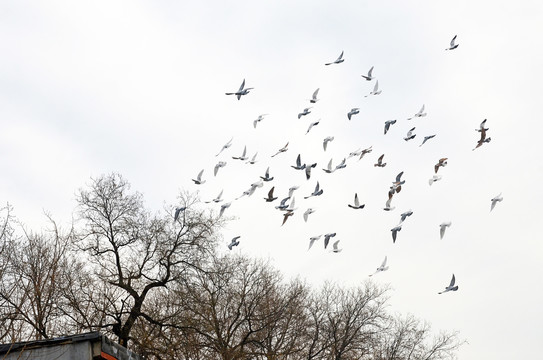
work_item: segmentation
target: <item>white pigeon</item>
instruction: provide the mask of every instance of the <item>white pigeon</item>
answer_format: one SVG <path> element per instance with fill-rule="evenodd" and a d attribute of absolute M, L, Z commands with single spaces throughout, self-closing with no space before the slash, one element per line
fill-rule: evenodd
<path fill-rule="evenodd" d="M 323 141 L 323 148 L 325 152 L 327 149 L 327 147 L 328 143 L 334 140 L 334 136 L 330 136 L 326 137 Z"/>
<path fill-rule="evenodd" d="M 452 222 L 442 222 L 444 223 L 440 224 L 440 239 L 443 239 L 445 232 L 446 228 L 451 226 L 452 224 Z"/>
<path fill-rule="evenodd" d="M 320 235 L 311 237 L 310 240 L 308 251 L 313 246 L 314 242 L 319 240 L 322 236 L 322 234 Z"/>
<path fill-rule="evenodd" d="M 221 190 L 221 191 L 217 197 L 210 201 L 206 201 L 206 203 L 208 203 L 213 202 L 218 203 L 224 200 L 222 199 L 223 191 L 224 190 Z"/>
<path fill-rule="evenodd" d="M 492 211 L 494 208 L 497 202 L 501 202 L 503 200 L 502 193 L 500 193 L 500 194 L 491 199 L 491 207 L 490 211 Z"/>
<path fill-rule="evenodd" d="M 455 44 L 455 41 L 457 37 L 457 35 L 455 35 L 450 42 L 450 43 L 449 47 L 444 50 L 453 50 L 457 48 L 458 46 L 458 44 Z"/>
<path fill-rule="evenodd" d="M 337 169 L 332 169 L 332 163 L 333 159 L 330 159 L 329 163 L 328 164 L 326 169 L 322 169 L 327 173 L 331 173 L 335 171 Z"/>
<path fill-rule="evenodd" d="M 425 111 L 424 113 L 425 107 L 424 103 L 421 108 L 414 116 L 407 119 L 408 120 L 412 120 L 414 118 L 419 117 L 423 117 L 427 115 L 427 114 Z"/>
<path fill-rule="evenodd" d="M 390 196 L 386 203 L 385 208 L 382 209 L 386 211 L 391 211 L 395 209 L 395 207 L 393 206 L 391 206 L 392 196 Z"/>
<path fill-rule="evenodd" d="M 293 212 L 298 209 L 295 206 L 295 197 L 292 197 L 292 199 L 289 205 L 286 209 L 287 212 Z"/>
<path fill-rule="evenodd" d="M 214 170 L 214 176 L 216 176 L 218 172 L 219 169 L 225 166 L 226 166 L 227 163 L 223 161 L 220 161 L 215 165 Z"/>
<path fill-rule="evenodd" d="M 221 153 L 222 153 L 222 151 L 228 148 L 232 145 L 232 142 L 233 138 L 231 138 L 221 149 L 218 154 L 214 155 L 217 156 Z"/>
<path fill-rule="evenodd" d="M 273 155 L 270 157 L 274 157 L 281 153 L 286 152 L 288 149 L 289 142 L 287 142 L 287 143 L 284 147 L 280 149 Z"/>
<path fill-rule="evenodd" d="M 351 152 L 350 152 L 347 158 L 348 159 L 352 157 L 359 156 L 361 155 L 362 151 L 360 148 L 355 151 Z"/>
<path fill-rule="evenodd" d="M 342 51 L 338 58 L 334 61 L 330 63 L 326 63 L 325 65 L 339 64 L 340 63 L 344 62 L 343 56 L 344 52 Z"/>
<path fill-rule="evenodd" d="M 255 89 L 253 88 L 245 88 L 245 79 L 244 79 L 238 91 L 234 92 L 226 93 L 226 95 L 236 95 L 237 99 L 240 100 L 241 96 L 246 95 L 251 91 L 249 90 Z"/>
<path fill-rule="evenodd" d="M 309 215 L 315 212 L 317 210 L 311 209 L 313 208 L 309 208 L 304 212 L 303 217 L 305 222 L 307 222 Z"/>
<path fill-rule="evenodd" d="M 388 270 L 388 268 L 390 267 L 386 266 L 387 261 L 387 257 L 386 255 L 381 265 L 376 270 L 374 274 L 370 274 L 369 276 L 371 277 L 371 276 L 376 274 L 380 272 L 382 272 Z"/>
<path fill-rule="evenodd" d="M 304 197 L 304 199 L 307 199 L 314 196 L 319 196 L 323 193 L 323 189 L 320 189 L 320 186 L 318 180 L 315 188 L 313 192 L 313 193 L 308 196 Z"/>
<path fill-rule="evenodd" d="M 379 90 L 379 84 L 378 80 L 377 80 L 374 86 L 373 92 L 372 90 L 368 95 L 364 96 L 367 97 L 371 95 L 377 95 L 381 94 L 381 92 L 383 91 Z"/>
<path fill-rule="evenodd" d="M 258 116 L 258 118 L 253 121 L 253 125 L 256 130 L 256 128 L 258 123 L 262 121 L 267 114 L 262 114 Z"/>
<path fill-rule="evenodd" d="M 337 253 L 341 252 L 342 250 L 343 249 L 339 249 L 338 244 L 340 240 L 336 240 L 333 244 L 333 247 L 332 252 Z"/>
<path fill-rule="evenodd" d="M 256 159 L 258 152 L 256 152 L 250 160 L 245 163 L 251 164 L 255 164 L 257 162 Z"/>
<path fill-rule="evenodd" d="M 442 179 L 442 176 L 440 175 L 432 175 L 434 176 L 430 179 L 429 180 L 429 185 L 431 186 L 433 183 Z"/>
<path fill-rule="evenodd" d="M 313 122 L 310 124 L 306 132 L 307 135 L 309 132 L 312 128 L 320 123 L 320 118 L 319 121 Z"/>
<path fill-rule="evenodd" d="M 247 150 L 246 147 L 245 145 L 242 155 L 238 157 L 234 157 L 234 156 L 231 158 L 244 161 L 248 159 L 248 158 L 246 155 Z"/>
<path fill-rule="evenodd" d="M 372 72 L 374 68 L 374 66 L 372 66 L 369 70 L 366 77 L 366 75 L 360 75 L 368 81 L 370 81 L 374 79 L 375 77 L 372 76 Z"/>
<path fill-rule="evenodd" d="M 199 173 L 197 177 L 197 179 L 192 179 L 192 180 L 196 185 L 200 185 L 205 183 L 206 181 L 207 180 L 202 180 L 202 175 L 204 171 L 203 168 Z"/>
<path fill-rule="evenodd" d="M 453 273 L 449 286 L 446 287 L 444 291 L 437 293 L 440 294 L 451 291 L 456 291 L 458 290 L 458 286 L 455 286 L 455 277 Z"/>
<path fill-rule="evenodd" d="M 289 192 L 288 195 L 290 197 L 292 197 L 293 194 L 295 190 L 299 189 L 299 186 L 293 186 L 289 188 Z"/>
<path fill-rule="evenodd" d="M 310 99 L 310 103 L 315 103 L 320 99 L 317 99 L 318 91 L 319 93 L 320 88 L 317 88 L 312 95 L 312 98 Z"/>

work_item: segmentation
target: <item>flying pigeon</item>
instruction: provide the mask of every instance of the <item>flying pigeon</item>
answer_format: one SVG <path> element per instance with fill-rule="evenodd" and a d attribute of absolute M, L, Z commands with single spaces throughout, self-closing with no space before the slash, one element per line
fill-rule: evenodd
<path fill-rule="evenodd" d="M 295 190 L 299 189 L 299 186 L 293 186 L 289 188 L 289 192 L 288 195 L 290 197 L 292 197 L 293 194 Z"/>
<path fill-rule="evenodd" d="M 245 86 L 245 79 L 244 79 L 238 91 L 236 92 L 230 93 L 226 93 L 226 95 L 236 95 L 238 100 L 240 100 L 241 96 L 246 95 L 251 91 L 249 90 L 255 89 L 253 88 L 244 88 Z"/>
<path fill-rule="evenodd" d="M 274 188 L 276 187 L 272 187 L 268 193 L 268 194 L 267 198 L 263 198 L 267 201 L 265 202 L 271 202 L 277 199 L 278 198 L 273 196 Z"/>
<path fill-rule="evenodd" d="M 298 119 L 299 119 L 303 116 L 305 116 L 311 113 L 310 109 L 313 107 L 306 107 L 308 108 L 304 108 L 304 110 L 300 113 L 298 115 Z"/>
<path fill-rule="evenodd" d="M 219 216 L 219 217 L 223 217 L 222 216 L 225 210 L 231 206 L 231 202 L 227 202 L 229 203 L 223 203 L 225 204 L 221 205 Z"/>
<path fill-rule="evenodd" d="M 452 222 L 445 222 L 441 224 L 440 225 L 440 239 L 443 239 L 445 232 L 446 228 L 451 226 L 452 224 Z"/>
<path fill-rule="evenodd" d="M 282 216 L 284 216 L 283 220 L 282 225 L 283 226 L 289 217 L 293 215 L 295 213 L 292 211 L 288 211 L 287 209 L 287 212 Z"/>
<path fill-rule="evenodd" d="M 319 121 L 313 122 L 310 124 L 306 133 L 306 135 L 308 134 L 311 129 L 315 126 L 319 124 L 320 120 L 319 118 Z"/>
<path fill-rule="evenodd" d="M 204 171 L 205 170 L 201 170 L 198 175 L 197 178 L 198 179 L 192 179 L 192 180 L 196 185 L 200 185 L 205 183 L 206 181 L 207 180 L 202 180 L 202 175 Z"/>
<path fill-rule="evenodd" d="M 246 147 L 245 145 L 242 155 L 238 157 L 234 157 L 234 156 L 231 158 L 244 161 L 248 159 L 248 158 L 246 155 L 247 150 Z"/>
<path fill-rule="evenodd" d="M 297 170 L 304 170 L 306 165 L 301 163 L 301 156 L 299 153 L 296 159 L 296 165 L 294 166 L 291 165 L 291 167 Z"/>
<path fill-rule="evenodd" d="M 326 169 L 322 169 L 327 173 L 331 173 L 335 171 L 335 169 L 332 169 L 332 160 L 334 159 L 330 159 L 329 163 L 328 164 Z"/>
<path fill-rule="evenodd" d="M 489 143 L 491 140 L 491 138 L 489 136 L 487 139 L 486 134 L 486 130 L 483 126 L 480 130 L 481 136 L 476 146 L 473 150 L 481 146 L 485 143 Z"/>
<path fill-rule="evenodd" d="M 497 202 L 501 202 L 503 200 L 502 193 L 501 193 L 495 197 L 491 199 L 491 211 L 493 210 Z"/>
<path fill-rule="evenodd" d="M 239 244 L 239 240 L 237 240 L 241 237 L 239 236 L 235 236 L 237 237 L 232 238 L 231 243 L 227 245 L 230 251 L 231 250 L 234 246 L 238 246 Z"/>
<path fill-rule="evenodd" d="M 310 197 L 314 196 L 318 196 L 322 194 L 323 193 L 323 189 L 320 189 L 319 182 L 317 182 L 315 189 L 312 194 L 311 194 L 308 196 L 303 198 L 308 199 Z"/>
<path fill-rule="evenodd" d="M 232 142 L 233 138 L 231 138 L 221 149 L 218 154 L 214 155 L 217 156 L 224 150 L 228 148 L 232 145 Z"/>
<path fill-rule="evenodd" d="M 336 170 L 337 170 L 341 169 L 346 168 L 346 159 L 344 158 L 341 163 L 336 166 L 335 169 Z"/>
<path fill-rule="evenodd" d="M 271 156 L 274 157 L 279 154 L 287 151 L 288 149 L 288 143 L 289 145 L 288 141 L 287 144 L 282 148 L 277 151 L 278 152 Z"/>
<path fill-rule="evenodd" d="M 413 128 L 409 130 L 405 138 L 403 139 L 406 141 L 408 141 L 415 138 L 416 136 L 416 134 L 413 134 L 413 130 L 414 131 L 416 127 L 413 127 Z"/>
<path fill-rule="evenodd" d="M 219 169 L 225 166 L 226 166 L 227 163 L 223 161 L 220 161 L 215 165 L 214 170 L 214 176 L 216 176 Z"/>
<path fill-rule="evenodd" d="M 382 91 L 377 88 L 379 88 L 379 84 L 378 80 L 377 80 L 374 86 L 373 92 L 372 90 L 368 95 L 365 95 L 365 97 L 367 97 L 371 95 L 377 95 L 381 94 Z"/>
<path fill-rule="evenodd" d="M 330 240 L 331 237 L 335 237 L 336 235 L 336 233 L 330 233 L 323 235 L 325 236 L 324 241 L 324 248 L 326 249 Z"/>
<path fill-rule="evenodd" d="M 444 49 L 447 50 L 453 50 L 457 48 L 458 46 L 458 44 L 455 44 L 455 41 L 457 37 L 457 35 L 455 35 L 452 39 L 450 43 L 450 44 L 449 48 Z"/>
<path fill-rule="evenodd" d="M 325 152 L 327 149 L 327 147 L 328 143 L 334 140 L 334 137 L 333 136 L 330 136 L 326 137 L 323 141 L 323 148 Z"/>
<path fill-rule="evenodd" d="M 178 222 L 177 221 L 179 217 L 180 213 L 186 210 L 186 207 L 178 207 L 175 209 L 174 218 L 174 222 Z"/>
<path fill-rule="evenodd" d="M 423 117 L 427 115 L 427 114 L 425 111 L 424 113 L 425 107 L 424 103 L 421 108 L 414 116 L 407 119 L 408 120 L 412 120 L 414 118 L 419 117 Z"/>
<path fill-rule="evenodd" d="M 320 99 L 317 99 L 317 96 L 320 88 L 317 88 L 314 92 L 311 99 L 310 98 L 310 103 L 315 103 Z"/>
<path fill-rule="evenodd" d="M 395 124 L 397 120 L 387 120 L 389 121 L 385 121 L 384 132 L 385 136 L 389 130 L 391 125 Z"/>
<path fill-rule="evenodd" d="M 334 61 L 330 63 L 326 63 L 325 65 L 339 64 L 340 63 L 344 62 L 343 56 L 344 52 L 342 51 L 338 58 Z"/>
<path fill-rule="evenodd" d="M 425 136 L 422 143 L 418 146 L 420 147 L 425 144 L 428 140 L 433 138 L 437 135 L 435 134 L 433 135 Z"/>
<path fill-rule="evenodd" d="M 333 244 L 333 250 L 332 250 L 334 253 L 338 253 L 342 251 L 343 250 L 338 248 L 338 244 L 340 240 L 336 240 Z"/>
<path fill-rule="evenodd" d="M 354 205 L 348 204 L 349 207 L 355 209 L 363 209 L 365 205 L 365 204 L 360 205 L 360 204 L 357 193 L 355 193 L 354 201 Z"/>
<path fill-rule="evenodd" d="M 430 179 L 429 178 L 429 183 L 430 187 L 434 182 L 441 180 L 442 176 L 440 175 L 432 175 L 434 176 Z"/>
<path fill-rule="evenodd" d="M 372 146 L 371 146 L 368 148 L 361 151 L 363 152 L 361 152 L 359 160 L 361 160 L 364 156 L 364 155 L 372 152 Z"/>
<path fill-rule="evenodd" d="M 218 203 L 224 200 L 222 198 L 223 190 L 221 190 L 221 191 L 217 197 L 210 201 L 206 201 L 206 203 L 208 203 L 213 202 Z"/>
<path fill-rule="evenodd" d="M 437 293 L 440 294 L 450 291 L 456 291 L 458 290 L 458 286 L 455 286 L 455 277 L 453 273 L 452 278 L 450 284 L 446 287 L 444 291 Z"/>
<path fill-rule="evenodd" d="M 378 159 L 376 164 L 374 164 L 374 167 L 385 167 L 386 165 L 387 164 L 382 162 L 384 157 L 384 154 L 382 154 Z"/>
<path fill-rule="evenodd" d="M 447 163 L 448 158 L 440 158 L 438 162 L 434 167 L 434 168 L 436 175 L 440 167 L 444 167 L 448 164 Z"/>
<path fill-rule="evenodd" d="M 405 212 L 401 214 L 400 224 L 404 222 L 406 218 L 412 215 L 413 213 L 414 212 L 410 209 Z"/>
<path fill-rule="evenodd" d="M 267 114 L 262 114 L 258 116 L 258 118 L 253 121 L 253 125 L 256 130 L 256 128 L 258 123 L 262 121 Z"/>
<path fill-rule="evenodd" d="M 257 161 L 256 162 L 256 157 L 258 153 L 257 151 L 250 160 L 245 163 L 251 164 L 255 164 Z"/>
<path fill-rule="evenodd" d="M 369 70 L 366 77 L 366 75 L 360 75 L 368 81 L 370 81 L 374 79 L 373 75 L 372 77 L 372 72 L 374 68 L 373 65 Z"/>
<path fill-rule="evenodd" d="M 386 203 L 385 208 L 382 209 L 386 211 L 391 211 L 395 209 L 395 207 L 391 206 L 392 196 L 389 192 L 389 198 Z"/>
<path fill-rule="evenodd" d="M 275 208 L 280 210 L 283 211 L 284 211 L 290 206 L 285 203 L 290 199 L 290 196 L 281 200 L 280 205 L 276 206 Z"/>
<path fill-rule="evenodd" d="M 398 232 L 401 231 L 401 224 L 400 224 L 395 227 L 391 229 L 392 233 L 393 243 L 395 243 L 397 235 Z"/>
<path fill-rule="evenodd" d="M 304 212 L 303 217 L 305 222 L 307 222 L 308 216 L 316 211 L 317 210 L 311 209 L 313 208 L 309 208 Z"/>
<path fill-rule="evenodd" d="M 304 164 L 305 168 L 306 179 L 309 180 L 311 176 L 311 169 L 316 167 L 317 163 L 312 163 L 314 164 Z"/>
<path fill-rule="evenodd" d="M 375 273 L 368 276 L 372 277 L 371 276 L 376 274 L 380 272 L 382 272 L 388 270 L 388 266 L 386 266 L 387 261 L 387 257 L 386 255 L 381 265 L 377 268 Z"/>
<path fill-rule="evenodd" d="M 315 241 L 319 240 L 322 236 L 323 235 L 317 235 L 319 236 L 314 236 L 310 238 L 310 241 L 308 251 L 312 247 Z"/>
<path fill-rule="evenodd" d="M 269 174 L 269 167 L 268 167 L 265 173 L 265 176 L 264 177 L 260 176 L 260 177 L 262 180 L 267 182 L 273 180 L 273 177 L 270 177 Z"/>
<path fill-rule="evenodd" d="M 348 120 L 351 120 L 351 117 L 354 115 L 359 114 L 360 110 L 359 108 L 353 108 L 348 112 L 347 117 L 348 115 Z"/>

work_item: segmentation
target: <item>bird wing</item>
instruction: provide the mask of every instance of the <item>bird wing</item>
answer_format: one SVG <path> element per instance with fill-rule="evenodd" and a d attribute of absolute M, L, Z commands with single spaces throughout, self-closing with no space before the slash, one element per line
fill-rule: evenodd
<path fill-rule="evenodd" d="M 201 178 L 204 171 L 204 169 L 202 169 L 199 173 L 197 177 L 197 180 L 200 181 L 201 181 Z"/>
<path fill-rule="evenodd" d="M 372 66 L 368 72 L 368 77 L 371 78 L 372 76 L 372 72 L 374 67 Z"/>
<path fill-rule="evenodd" d="M 240 92 L 244 89 L 245 83 L 245 79 L 243 79 L 243 81 L 238 91 L 239 92 Z"/>
<path fill-rule="evenodd" d="M 404 172 L 403 171 L 399 173 L 396 177 L 396 181 L 397 183 L 401 182 L 401 178 Z"/>
<path fill-rule="evenodd" d="M 268 193 L 268 197 L 269 199 L 273 198 L 274 187 L 272 187 Z"/>
<path fill-rule="evenodd" d="M 378 81 L 376 81 L 373 92 L 376 93 L 378 91 L 378 87 L 379 85 Z"/>
<path fill-rule="evenodd" d="M 453 273 L 452 277 L 449 287 L 453 287 L 455 283 L 455 276 Z"/>
<path fill-rule="evenodd" d="M 334 251 L 338 251 L 339 250 L 338 248 L 338 244 L 340 240 L 338 240 L 333 243 L 333 247 Z"/>
<path fill-rule="evenodd" d="M 336 61 L 338 61 L 342 59 L 344 53 L 343 50 L 339 56 Z"/>
<path fill-rule="evenodd" d="M 444 236 L 446 227 L 443 223 L 440 227 L 440 238 L 442 239 Z"/>
<path fill-rule="evenodd" d="M 355 193 L 354 202 L 355 207 L 359 207 L 359 201 L 357 193 Z"/>
<path fill-rule="evenodd" d="M 384 260 L 381 265 L 382 269 L 383 268 L 386 266 L 387 260 L 387 256 L 385 256 Z"/>
<path fill-rule="evenodd" d="M 320 88 L 317 88 L 314 92 L 312 96 L 312 99 L 315 100 L 317 99 L 317 96 Z"/>

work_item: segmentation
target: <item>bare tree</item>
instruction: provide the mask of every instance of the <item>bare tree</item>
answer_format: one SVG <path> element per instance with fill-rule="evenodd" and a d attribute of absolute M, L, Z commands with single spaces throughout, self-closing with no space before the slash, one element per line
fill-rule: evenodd
<path fill-rule="evenodd" d="M 436 335 L 432 334 L 429 324 L 421 321 L 410 315 L 405 317 L 399 317 L 391 318 L 389 328 L 381 334 L 379 345 L 375 347 L 374 359 L 385 360 L 435 360 L 454 359 L 456 352 L 463 342 L 458 337 L 457 332 L 442 332 Z"/>
<path fill-rule="evenodd" d="M 172 214 L 160 215 L 153 215 L 144 208 L 141 194 L 130 191 L 130 185 L 119 174 L 110 174 L 92 180 L 88 190 L 80 190 L 77 198 L 79 219 L 83 224 L 78 235 L 78 247 L 88 255 L 94 276 L 100 284 L 106 284 L 117 289 L 108 293 L 104 314 L 110 323 L 91 325 L 102 327 L 111 326 L 112 331 L 118 338 L 120 344 L 126 346 L 131 338 L 131 332 L 137 320 L 143 318 L 152 323 L 156 320 L 144 312 L 144 304 L 149 295 L 156 289 L 166 287 L 170 283 L 183 277 L 188 268 L 199 267 L 202 260 L 214 249 L 216 231 L 220 225 L 220 219 L 203 210 L 198 210 L 195 199 L 182 199 L 186 208 L 175 222 Z"/>
<path fill-rule="evenodd" d="M 16 337 L 21 338 L 46 339 L 59 333 L 62 313 L 58 307 L 60 300 L 60 289 L 66 269 L 66 254 L 70 233 L 62 235 L 53 219 L 48 216 L 52 229 L 42 233 L 27 232 L 22 226 L 22 236 L 12 237 L 9 241 L 10 254 L 5 267 L 2 281 L 0 285 L 0 295 L 12 323 L 17 323 L 19 329 Z"/>

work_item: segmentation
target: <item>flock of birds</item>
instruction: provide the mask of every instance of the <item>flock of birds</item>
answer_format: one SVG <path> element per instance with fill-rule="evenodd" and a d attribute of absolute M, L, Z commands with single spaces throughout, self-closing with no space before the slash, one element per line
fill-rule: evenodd
<path fill-rule="evenodd" d="M 275 193 L 275 186 L 271 186 L 264 201 L 268 203 L 279 201 L 275 207 L 282 215 L 282 227 L 297 211 L 295 193 L 299 186 L 290 187 L 287 194 L 279 200 Z M 238 197 L 231 201 L 222 201 L 223 190 L 213 199 L 205 203 L 221 203 L 218 216 L 222 216 L 234 201 L 246 196 L 251 197 L 258 188 L 262 188 L 264 184 L 273 181 L 274 177 L 270 175 L 269 166 L 263 175 Z M 372 147 L 352 152 L 334 167 L 332 158 L 322 170 L 329 174 L 344 169 L 347 165 L 347 159 L 358 157 L 359 161 L 366 155 L 372 152 Z M 391 211 L 395 209 L 392 203 L 393 197 L 400 193 L 406 181 L 402 179 L 403 171 L 396 176 L 389 188 L 385 205 L 383 211 Z M 303 171 L 308 181 L 317 170 L 317 163 L 307 163 L 302 160 L 302 155 L 298 154 L 294 164 L 289 166 L 296 171 Z M 414 213 L 410 209 L 400 214 L 399 223 L 390 230 L 393 243 L 395 243 L 406 220 Z M 486 136 L 489 130 L 486 124 L 488 119 L 484 119 L 476 130 L 481 134 L 475 145 L 474 150 L 490 142 L 491 138 Z M 335 232 L 310 237 L 308 251 L 324 236 L 323 245 L 325 250 L 329 247 L 330 240 L 336 236 Z M 429 181 L 430 186 L 443 178 L 438 173 L 440 168 L 445 167 L 448 163 L 448 157 L 439 158 L 434 167 L 434 174 Z M 311 114 L 313 106 L 319 101 L 319 89 L 316 89 L 309 100 L 310 106 L 306 107 L 296 116 L 300 119 Z M 373 74 L 373 65 L 362 78 L 369 82 L 375 80 L 375 84 L 372 91 L 365 96 L 377 96 L 381 94 L 378 81 Z M 231 156 L 231 159 L 244 162 L 248 164 L 256 164 L 258 152 L 251 156 L 247 154 L 246 145 L 240 155 Z M 226 92 L 226 95 L 233 95 L 239 100 L 250 93 L 254 88 L 246 86 L 245 78 L 236 92 Z M 365 205 L 361 203 L 356 192 L 352 203 L 346 205 L 356 211 L 364 209 Z M 314 191 L 303 198 L 305 199 L 321 196 L 324 191 L 317 180 Z M 225 156 L 225 152 L 233 145 L 233 137 L 223 145 L 215 156 Z M 410 121 L 427 116 L 424 104 L 419 111 L 405 121 Z M 449 285 L 438 294 L 458 290 L 453 274 Z M 221 168 L 227 166 L 227 161 L 223 159 L 217 162 L 213 170 L 213 175 L 217 176 Z M 440 239 L 444 238 L 447 228 L 451 227 L 452 221 L 440 223 Z M 412 141 L 417 136 L 414 125 L 403 138 L 407 142 Z M 205 183 L 203 168 L 192 181 L 197 185 L 201 185 Z M 325 63 L 325 66 L 337 65 L 345 62 L 343 50 L 335 61 Z M 382 263 L 371 276 L 388 270 L 386 255 Z M 490 212 L 494 209 L 497 203 L 503 201 L 502 193 L 491 199 Z M 378 157 L 374 167 L 386 167 L 385 153 Z M 330 143 L 334 141 L 334 136 L 328 136 L 322 140 L 323 151 L 326 151 Z M 398 120 L 386 120 L 384 124 L 384 135 L 388 133 L 390 129 Z M 360 108 L 352 108 L 346 115 L 349 122 L 360 112 Z M 279 156 L 289 150 L 289 141 L 284 146 L 278 149 L 271 157 Z M 239 245 L 241 236 L 235 236 L 227 246 L 229 250 Z M 310 217 L 316 210 L 308 207 L 303 213 L 303 218 L 306 223 Z M 451 51 L 458 48 L 456 41 L 457 36 L 454 36 L 445 50 Z M 331 252 L 336 253 L 343 251 L 339 246 L 340 240 L 335 240 L 332 245 Z M 431 134 L 424 137 L 419 145 L 420 148 L 429 141 L 435 138 L 437 134 Z M 259 123 L 263 121 L 268 114 L 261 114 L 253 122 L 253 126 L 256 130 Z M 179 215 L 186 207 L 175 208 L 174 221 L 179 221 Z M 310 122 L 306 136 L 321 120 Z"/>

